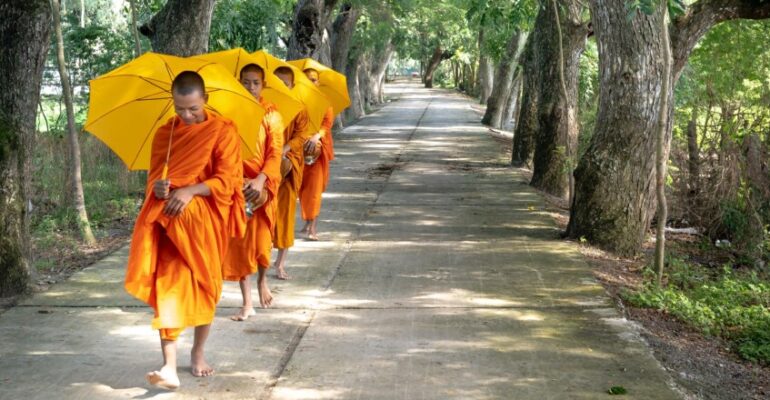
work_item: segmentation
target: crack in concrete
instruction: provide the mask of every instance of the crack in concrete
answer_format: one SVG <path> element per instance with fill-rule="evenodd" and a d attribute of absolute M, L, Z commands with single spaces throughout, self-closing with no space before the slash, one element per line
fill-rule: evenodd
<path fill-rule="evenodd" d="M 346 240 L 342 250 L 343 254 L 327 280 L 321 288 L 324 292 L 329 289 L 345 263 L 354 243 L 360 236 L 361 230 L 364 225 L 365 221 L 371 217 L 371 213 L 377 204 L 380 196 L 387 186 L 394 171 L 399 169 L 403 163 L 402 158 L 429 109 L 433 101 L 432 97 L 428 101 L 422 113 L 416 122 L 414 127 L 405 139 L 405 143 L 398 149 L 394 161 L 388 164 L 394 166 L 388 169 L 386 173 L 378 176 L 386 176 L 382 183 L 381 187 L 377 189 L 375 197 L 361 217 L 356 223 L 356 227 L 350 239 Z M 272 398 L 273 391 L 286 369 L 309 327 L 312 323 L 320 310 L 311 308 L 312 312 L 307 319 L 295 332 L 290 342 L 286 348 L 276 368 L 265 386 L 265 391 L 259 399 L 268 400 Z"/>

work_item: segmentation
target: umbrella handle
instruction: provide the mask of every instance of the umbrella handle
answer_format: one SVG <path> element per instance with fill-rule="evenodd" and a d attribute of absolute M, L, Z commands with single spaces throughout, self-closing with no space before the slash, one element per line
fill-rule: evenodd
<path fill-rule="evenodd" d="M 166 160 L 162 171 L 162 175 L 161 179 L 166 181 L 168 174 L 168 165 L 170 157 L 170 154 L 173 137 L 174 129 L 176 120 L 176 116 L 172 121 L 171 129 L 169 138 L 169 142 L 167 151 Z"/>
<path fill-rule="evenodd" d="M 168 163 L 165 163 L 162 171 L 162 175 L 161 180 L 166 180 L 168 175 Z"/>

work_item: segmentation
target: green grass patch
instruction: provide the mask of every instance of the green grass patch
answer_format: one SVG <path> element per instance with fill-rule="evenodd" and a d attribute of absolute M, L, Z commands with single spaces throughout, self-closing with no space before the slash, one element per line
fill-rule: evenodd
<path fill-rule="evenodd" d="M 674 316 L 707 335 L 721 337 L 729 341 L 737 353 L 745 359 L 767 365 L 770 364 L 770 281 L 766 275 L 754 270 L 735 270 L 728 265 L 720 269 L 708 268 L 690 263 L 680 258 L 669 257 L 667 261 L 667 286 L 660 288 L 654 284 L 652 268 L 648 268 L 645 272 L 648 276 L 647 283 L 639 291 L 626 291 L 622 296 L 631 304 L 638 307 L 658 309 Z"/>

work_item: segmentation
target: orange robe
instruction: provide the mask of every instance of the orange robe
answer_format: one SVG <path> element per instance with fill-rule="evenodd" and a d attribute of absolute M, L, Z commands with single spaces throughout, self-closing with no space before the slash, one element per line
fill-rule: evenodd
<path fill-rule="evenodd" d="M 232 240 L 223 267 L 224 280 L 237 281 L 258 271 L 258 267 L 269 268 L 273 231 L 275 224 L 277 203 L 276 199 L 281 179 L 280 169 L 283 144 L 283 135 L 284 125 L 280 114 L 272 103 L 267 102 L 260 98 L 260 102 L 266 111 L 261 124 L 256 146 L 257 154 L 254 158 L 243 161 L 244 178 L 253 179 L 263 172 L 267 177 L 265 185 L 268 195 L 268 200 L 263 206 L 256 210 L 247 223 L 245 237 Z"/>
<path fill-rule="evenodd" d="M 157 131 L 152 144 L 152 153 L 144 204 L 137 219 L 132 238 L 124 287 L 132 295 L 151 306 L 155 311 L 152 327 L 161 331 L 161 338 L 174 341 L 185 327 L 211 324 L 222 289 L 222 262 L 230 238 L 243 235 L 245 228 L 244 200 L 241 190 L 243 176 L 240 141 L 235 125 L 228 119 L 207 113 L 207 119 L 200 124 L 187 125 L 176 116 Z M 171 189 L 202 183 L 209 187 L 211 194 L 205 197 L 196 196 L 179 215 L 172 218 L 162 213 L 166 201 L 155 198 L 152 187 L 155 181 L 161 179 L 172 126 L 175 119 L 168 173 Z"/>
<path fill-rule="evenodd" d="M 303 146 L 310 135 L 307 110 L 303 108 L 288 125 L 284 132 L 284 143 L 291 148 L 286 155 L 292 164 L 291 172 L 283 179 L 278 191 L 276 225 L 274 239 L 274 246 L 279 249 L 286 249 L 294 245 L 294 231 L 297 199 L 302 180 L 304 161 Z"/>
<path fill-rule="evenodd" d="M 302 185 L 299 193 L 302 217 L 306 221 L 316 219 L 320 212 L 322 199 L 322 194 L 326 189 L 329 179 L 329 173 L 330 161 L 334 159 L 332 128 L 334 117 L 333 108 L 329 107 L 322 121 L 320 132 L 321 136 L 320 142 L 322 146 L 321 154 L 314 164 L 304 166 Z"/>

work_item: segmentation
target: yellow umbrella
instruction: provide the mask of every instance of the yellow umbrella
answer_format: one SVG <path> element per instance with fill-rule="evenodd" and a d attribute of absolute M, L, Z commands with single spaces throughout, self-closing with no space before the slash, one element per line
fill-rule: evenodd
<path fill-rule="evenodd" d="M 188 70 L 197 72 L 203 77 L 209 97 L 206 109 L 235 121 L 242 141 L 243 156 L 249 158 L 256 154 L 256 142 L 260 123 L 265 111 L 247 90 L 221 65 L 211 62 L 148 52 L 126 64 L 90 81 L 89 113 L 84 129 L 98 137 L 120 157 L 130 170 L 149 169 L 152 140 L 157 129 L 168 121 L 175 113 L 171 91 L 171 83 L 180 72 Z"/>
<path fill-rule="evenodd" d="M 301 70 L 294 66 L 262 50 L 252 53 L 253 56 L 267 67 L 267 71 L 272 75 L 277 67 L 285 66 L 291 68 L 294 73 L 294 88 L 290 91 L 307 107 L 309 119 L 309 124 L 312 131 L 316 132 L 320 130 L 322 120 L 330 104 L 325 95 L 317 88 L 313 82 L 309 80 Z"/>
<path fill-rule="evenodd" d="M 277 76 L 271 73 L 266 73 L 264 79 L 264 85 L 261 95 L 268 101 L 275 104 L 285 123 L 290 122 L 302 108 L 302 104 Z M 236 48 L 202 55 L 194 57 L 220 64 L 233 74 L 236 79 L 240 79 L 240 71 L 244 66 L 252 63 L 260 66 L 263 70 L 268 71 L 267 66 L 264 61 L 250 54 L 241 48 Z"/>
<path fill-rule="evenodd" d="M 335 115 L 340 113 L 351 104 L 348 91 L 346 76 L 333 69 L 328 67 L 313 59 L 306 58 L 287 62 L 302 70 L 313 69 L 319 72 L 319 88 L 328 98 L 334 110 Z"/>

